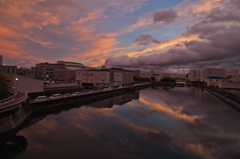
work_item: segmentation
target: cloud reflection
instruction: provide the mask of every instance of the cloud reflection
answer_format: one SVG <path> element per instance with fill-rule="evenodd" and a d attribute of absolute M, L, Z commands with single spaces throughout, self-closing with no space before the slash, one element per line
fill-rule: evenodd
<path fill-rule="evenodd" d="M 33 126 L 23 130 L 19 134 L 27 138 L 29 142 L 28 150 L 24 157 L 29 159 L 33 154 L 38 154 L 39 158 L 46 157 L 54 157 L 62 158 L 66 157 L 77 158 L 77 156 L 94 158 L 94 156 L 105 158 L 144 158 L 147 156 L 151 158 L 159 158 L 159 156 L 167 158 L 178 158 L 181 156 L 184 158 L 227 158 L 225 157 L 236 158 L 239 154 L 237 147 L 240 145 L 239 138 L 240 127 L 238 122 L 240 119 L 238 112 L 220 101 L 211 96 L 206 100 L 200 99 L 205 97 L 205 93 L 197 88 L 188 88 L 177 88 L 167 91 L 159 89 L 145 90 L 140 91 L 140 98 L 123 105 L 115 105 L 110 108 L 102 108 L 87 106 L 83 106 L 78 109 L 72 109 L 67 112 L 62 112 L 61 114 L 48 116 L 43 120 L 35 124 L 36 131 L 33 131 Z M 105 100 L 105 104 L 111 101 L 118 101 L 114 99 Z"/>

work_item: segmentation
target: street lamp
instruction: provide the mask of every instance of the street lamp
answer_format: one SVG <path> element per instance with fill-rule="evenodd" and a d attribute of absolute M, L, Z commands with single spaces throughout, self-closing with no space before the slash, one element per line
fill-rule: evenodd
<path fill-rule="evenodd" d="M 16 92 L 17 90 L 17 84 L 18 78 L 14 79 L 16 80 Z"/>

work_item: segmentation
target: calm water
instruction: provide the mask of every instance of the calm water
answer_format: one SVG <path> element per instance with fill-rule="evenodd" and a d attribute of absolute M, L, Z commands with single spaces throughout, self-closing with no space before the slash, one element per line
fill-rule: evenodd
<path fill-rule="evenodd" d="M 27 149 L 20 158 L 26 159 L 61 158 L 129 158 L 172 158 L 176 159 L 183 158 L 206 158 L 210 159 L 219 158 L 226 158 L 235 159 L 240 158 L 240 113 L 208 93 L 197 88 L 177 88 L 166 90 L 161 88 L 153 89 L 146 89 L 134 94 L 127 94 L 99 102 L 94 103 L 53 114 L 37 118 L 31 121 L 32 125 L 18 132 L 17 135 L 25 137 L 28 140 Z"/>

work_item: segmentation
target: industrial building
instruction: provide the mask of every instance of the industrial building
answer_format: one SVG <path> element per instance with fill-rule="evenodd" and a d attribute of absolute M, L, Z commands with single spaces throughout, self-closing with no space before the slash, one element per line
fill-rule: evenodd
<path fill-rule="evenodd" d="M 104 67 L 99 69 L 81 70 L 77 70 L 76 73 L 76 83 L 79 84 L 89 84 L 93 86 L 100 87 L 104 87 L 126 85 L 134 83 L 134 79 L 138 78 L 134 76 L 137 74 L 138 75 L 138 73 L 136 73 L 136 71 L 122 69 L 120 68 L 106 68 Z"/>
<path fill-rule="evenodd" d="M 82 69 L 86 67 L 83 64 L 74 62 L 69 62 L 59 61 L 56 63 L 48 63 L 48 62 L 36 64 L 36 66 L 35 67 L 31 67 L 31 73 L 33 78 L 35 78 L 45 80 L 67 82 L 75 82 L 76 70 L 77 69 Z M 75 69 L 70 69 L 70 68 L 74 68 Z"/>

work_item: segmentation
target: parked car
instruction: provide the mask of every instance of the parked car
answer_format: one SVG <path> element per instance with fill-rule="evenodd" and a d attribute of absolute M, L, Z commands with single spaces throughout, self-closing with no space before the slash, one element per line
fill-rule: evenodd
<path fill-rule="evenodd" d="M 94 90 L 90 90 L 89 93 L 94 93 L 95 91 Z"/>
<path fill-rule="evenodd" d="M 62 97 L 61 94 L 52 94 L 54 95 L 50 96 L 50 99 L 58 99 Z"/>
<path fill-rule="evenodd" d="M 45 96 L 39 96 L 34 100 L 37 101 L 43 101 L 47 100 L 47 97 Z"/>
<path fill-rule="evenodd" d="M 71 97 L 73 95 L 69 93 L 67 93 L 62 96 L 67 97 Z"/>
<path fill-rule="evenodd" d="M 77 96 L 81 94 L 81 92 L 76 92 L 71 95 L 73 96 Z"/>
<path fill-rule="evenodd" d="M 101 91 L 107 91 L 109 89 L 105 88 Z"/>
<path fill-rule="evenodd" d="M 106 90 L 112 90 L 114 88 L 110 87 Z"/>

